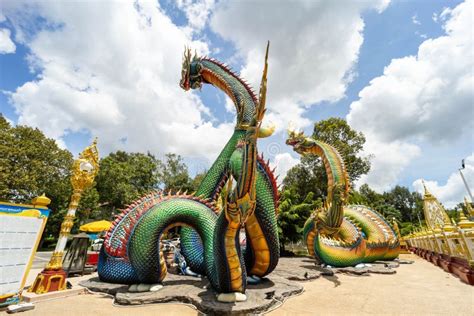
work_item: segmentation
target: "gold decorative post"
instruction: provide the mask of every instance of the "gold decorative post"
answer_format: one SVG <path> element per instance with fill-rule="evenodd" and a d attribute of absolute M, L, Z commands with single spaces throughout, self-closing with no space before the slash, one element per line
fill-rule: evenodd
<path fill-rule="evenodd" d="M 444 269 L 445 271 L 453 273 L 459 277 L 462 281 L 474 286 L 474 226 L 472 205 L 465 199 L 465 203 L 468 213 L 467 217 L 460 209 L 460 219 L 458 223 L 449 218 L 441 203 L 429 192 L 423 180 L 424 191 L 423 206 L 427 227 L 428 228 L 416 229 L 414 233 L 407 237 L 409 243 L 414 249 L 416 254 L 428 260 Z"/>
<path fill-rule="evenodd" d="M 73 193 L 70 200 L 67 213 L 61 225 L 59 238 L 55 249 L 49 262 L 46 267 L 37 277 L 33 285 L 29 290 L 38 294 L 65 289 L 65 283 L 66 275 L 62 268 L 62 263 L 64 252 L 70 231 L 74 224 L 75 214 L 83 192 L 92 185 L 99 169 L 99 159 L 97 147 L 97 139 L 95 139 L 92 144 L 84 150 L 74 162 L 72 169 L 71 182 L 73 189 Z"/>

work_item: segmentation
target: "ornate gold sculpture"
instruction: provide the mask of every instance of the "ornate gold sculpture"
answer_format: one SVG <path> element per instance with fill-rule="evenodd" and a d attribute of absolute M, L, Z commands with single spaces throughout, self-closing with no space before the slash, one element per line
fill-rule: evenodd
<path fill-rule="evenodd" d="M 429 228 L 434 229 L 438 225 L 451 227 L 449 216 L 448 216 L 443 207 L 436 198 L 436 197 L 431 194 L 428 190 L 423 179 L 422 181 L 424 189 L 423 203 L 423 207 L 426 223 Z"/>
<path fill-rule="evenodd" d="M 62 263 L 64 251 L 70 232 L 74 224 L 75 214 L 81 198 L 83 191 L 90 187 L 93 183 L 99 169 L 99 159 L 97 147 L 97 139 L 95 139 L 92 144 L 85 149 L 74 162 L 72 168 L 71 182 L 73 189 L 73 193 L 70 200 L 67 213 L 61 225 L 59 238 L 55 249 L 49 262 L 46 267 L 37 277 L 33 285 L 29 290 L 38 294 L 53 291 L 65 289 L 65 273 L 62 269 Z"/>
<path fill-rule="evenodd" d="M 423 206 L 426 222 L 428 228 L 423 227 L 420 231 L 416 231 L 405 238 L 410 247 L 445 255 L 460 258 L 466 260 L 471 267 L 474 267 L 474 222 L 470 221 L 465 215 L 462 210 L 459 210 L 460 214 L 460 220 L 458 223 L 452 222 L 441 204 L 428 190 L 425 183 L 423 182 L 425 192 L 423 198 L 424 206 Z M 465 198 L 465 203 L 470 214 L 472 209 Z"/>
<path fill-rule="evenodd" d="M 74 162 L 72 169 L 71 182 L 73 189 L 73 193 L 69 204 L 68 211 L 61 225 L 60 234 L 56 248 L 46 268 L 49 270 L 57 270 L 62 268 L 62 259 L 68 236 L 74 224 L 75 214 L 77 208 L 83 192 L 93 184 L 94 179 L 98 172 L 99 168 L 99 159 L 97 147 L 97 139 L 95 139 L 92 144 L 85 149 Z"/>

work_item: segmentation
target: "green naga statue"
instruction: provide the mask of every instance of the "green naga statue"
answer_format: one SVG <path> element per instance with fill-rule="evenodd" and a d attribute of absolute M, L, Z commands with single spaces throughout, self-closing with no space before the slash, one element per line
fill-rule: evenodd
<path fill-rule="evenodd" d="M 326 200 L 322 208 L 316 210 L 305 223 L 303 233 L 309 254 L 325 264 L 338 267 L 351 266 L 361 263 L 366 263 L 378 260 L 392 260 L 399 256 L 400 247 L 398 236 L 382 215 L 365 206 L 357 205 L 346 205 L 350 189 L 350 184 L 343 160 L 337 150 L 332 146 L 321 141 L 306 137 L 301 133 L 290 130 L 288 134 L 287 144 L 293 147 L 296 152 L 302 155 L 317 155 L 322 159 L 328 178 L 328 191 Z"/>
<path fill-rule="evenodd" d="M 203 83 L 211 84 L 223 90 L 235 102 L 237 113 L 237 123 L 234 133 L 209 170 L 195 194 L 179 193 L 165 195 L 161 192 L 153 192 L 133 203 L 118 217 L 108 232 L 100 255 L 98 269 L 100 279 L 106 282 L 132 284 L 129 290 L 146 291 L 159 289 L 159 285 L 166 275 L 166 265 L 160 247 L 160 236 L 172 227 L 181 226 L 181 244 L 182 252 L 192 270 L 206 275 L 213 289 L 219 294 L 218 299 L 224 301 L 240 301 L 246 299 L 247 276 L 262 277 L 271 272 L 278 263 L 279 249 L 276 220 L 278 193 L 275 179 L 268 166 L 257 154 L 257 138 L 270 135 L 272 131 L 260 127 L 265 111 L 268 45 L 258 100 L 248 85 L 228 68 L 215 60 L 196 56 L 192 58 L 189 50 L 185 51 L 180 86 L 185 90 L 200 88 Z M 225 185 L 228 193 L 221 197 L 225 205 L 222 210 L 216 209 L 215 202 Z M 244 226 L 247 237 L 246 248 L 242 252 L 239 241 L 239 232 Z M 236 179 L 236 185 L 232 188 L 232 179 Z"/>

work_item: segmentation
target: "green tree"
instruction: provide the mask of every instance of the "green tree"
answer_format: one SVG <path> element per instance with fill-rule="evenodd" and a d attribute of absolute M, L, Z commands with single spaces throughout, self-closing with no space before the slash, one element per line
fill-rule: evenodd
<path fill-rule="evenodd" d="M 373 208 L 378 212 L 390 223 L 392 222 L 392 218 L 393 219 L 400 223 L 402 218 L 401 212 L 392 205 L 391 205 L 387 203 L 383 203 L 378 205 L 377 205 Z"/>
<path fill-rule="evenodd" d="M 326 196 L 327 192 L 327 178 L 325 173 L 321 167 L 319 159 L 310 155 L 301 157 L 300 163 L 293 167 L 288 171 L 286 176 L 283 180 L 283 186 L 284 190 L 287 189 L 297 195 L 293 196 L 293 203 L 302 203 L 305 198 L 311 193 L 314 198 L 322 198 Z"/>
<path fill-rule="evenodd" d="M 192 181 L 191 182 L 192 192 L 196 192 L 198 189 L 207 172 L 208 171 L 204 171 L 204 172 L 196 174 Z"/>
<path fill-rule="evenodd" d="M 101 214 L 104 218 L 111 217 L 121 208 L 143 195 L 158 187 L 158 170 L 160 162 L 152 154 L 132 153 L 127 153 L 122 151 L 118 151 L 109 155 L 101 160 L 99 172 L 96 178 L 97 186 L 97 191 L 100 197 L 99 200 L 102 210 Z"/>
<path fill-rule="evenodd" d="M 78 228 L 79 226 L 84 224 L 92 220 L 100 219 L 104 218 L 100 208 L 100 197 L 96 187 L 94 186 L 86 189 L 81 198 L 76 216 L 77 216 L 77 223 L 74 227 Z M 107 216 L 104 217 L 107 218 Z"/>
<path fill-rule="evenodd" d="M 194 186 L 193 182 L 189 176 L 188 169 L 181 156 L 169 152 L 166 156 L 165 162 L 159 162 L 158 174 L 160 182 L 166 191 L 170 190 L 173 192 L 179 191 L 178 190 L 190 192 L 194 190 Z"/>
<path fill-rule="evenodd" d="M 404 229 L 404 232 L 408 231 L 415 226 L 412 225 L 419 226 L 419 221 L 423 219 L 423 203 L 421 195 L 416 192 L 410 192 L 408 188 L 400 186 L 396 186 L 391 190 L 382 194 L 380 194 L 371 189 L 366 183 L 359 188 L 359 193 L 365 202 L 364 204 L 370 206 L 379 212 L 390 221 L 394 216 Z"/>
<path fill-rule="evenodd" d="M 365 202 L 366 205 L 370 206 L 374 206 L 380 204 L 384 202 L 384 198 L 383 195 L 376 192 L 370 188 L 368 184 L 363 184 L 359 189 L 359 191 L 360 195 L 364 198 Z"/>
<path fill-rule="evenodd" d="M 283 255 L 285 252 L 285 243 L 301 241 L 304 224 L 314 210 L 322 205 L 322 199 L 314 200 L 314 194 L 311 192 L 306 196 L 302 203 L 294 204 L 293 201 L 293 197 L 300 197 L 289 189 L 282 191 L 282 201 L 280 205 L 278 218 L 277 220 L 281 251 Z"/>
<path fill-rule="evenodd" d="M 416 227 L 420 227 L 414 223 L 408 222 L 402 222 L 400 228 L 400 232 L 401 236 L 404 236 L 409 234 L 413 232 Z"/>
<path fill-rule="evenodd" d="M 387 203 L 392 205 L 401 212 L 403 222 L 413 222 L 418 220 L 418 216 L 422 217 L 422 198 L 420 194 L 416 192 L 412 192 L 406 187 L 397 185 L 390 191 L 383 194 L 384 199 Z"/>
<path fill-rule="evenodd" d="M 348 203 L 348 204 L 361 205 L 368 205 L 368 202 L 365 196 L 360 193 L 359 191 L 355 190 L 351 190 L 349 194 Z"/>
<path fill-rule="evenodd" d="M 0 157 L 0 199 L 13 202 L 29 202 L 33 198 L 43 193 L 48 193 L 50 198 L 62 193 L 66 190 L 62 185 L 67 183 L 67 178 L 70 174 L 70 170 L 73 161 L 71 153 L 69 151 L 59 148 L 54 140 L 46 137 L 39 129 L 26 126 L 18 125 L 13 127 L 8 123 L 4 117 L 0 115 L 0 151 L 2 154 Z"/>
<path fill-rule="evenodd" d="M 1 114 L 0 117 L 0 200 L 17 203 L 30 203 L 32 198 L 44 193 L 51 199 L 50 209 L 52 210 L 45 229 L 45 235 L 52 235 L 56 237 L 59 233 L 60 226 L 71 195 L 71 186 L 69 180 L 73 158 L 69 151 L 59 148 L 54 140 L 46 137 L 39 129 L 21 125 L 11 126 Z"/>

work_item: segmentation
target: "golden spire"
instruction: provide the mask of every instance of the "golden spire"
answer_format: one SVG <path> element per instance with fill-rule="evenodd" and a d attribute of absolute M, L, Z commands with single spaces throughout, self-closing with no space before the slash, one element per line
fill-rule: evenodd
<path fill-rule="evenodd" d="M 267 83 L 268 61 L 268 55 L 270 42 L 268 40 L 267 44 L 264 64 L 264 68 L 262 76 L 259 94 L 259 105 L 263 108 L 265 107 L 266 99 Z M 270 126 L 266 127 L 260 127 L 258 135 L 259 138 L 263 138 L 271 136 L 275 130 L 275 125 L 271 124 Z"/>
<path fill-rule="evenodd" d="M 264 68 L 261 81 L 259 95 L 259 103 L 261 108 L 265 107 L 266 100 L 267 82 L 268 62 L 268 55 L 270 42 L 268 40 L 267 44 L 265 57 Z"/>
<path fill-rule="evenodd" d="M 474 226 L 474 222 L 471 221 L 467 219 L 462 209 L 459 210 L 460 214 L 460 220 L 457 225 L 461 228 L 464 229 L 469 228 L 473 228 Z"/>
<path fill-rule="evenodd" d="M 423 185 L 424 189 L 423 204 L 423 211 L 425 216 L 426 224 L 430 230 L 434 230 L 437 225 L 442 226 L 445 231 L 451 231 L 455 228 L 451 225 L 449 217 L 446 212 L 444 208 L 435 196 L 430 193 L 428 189 L 424 180 L 422 180 Z"/>
<path fill-rule="evenodd" d="M 422 181 L 422 182 L 424 190 L 424 195 L 423 199 L 431 198 L 435 198 L 434 197 L 428 189 L 424 180 L 423 178 Z"/>

